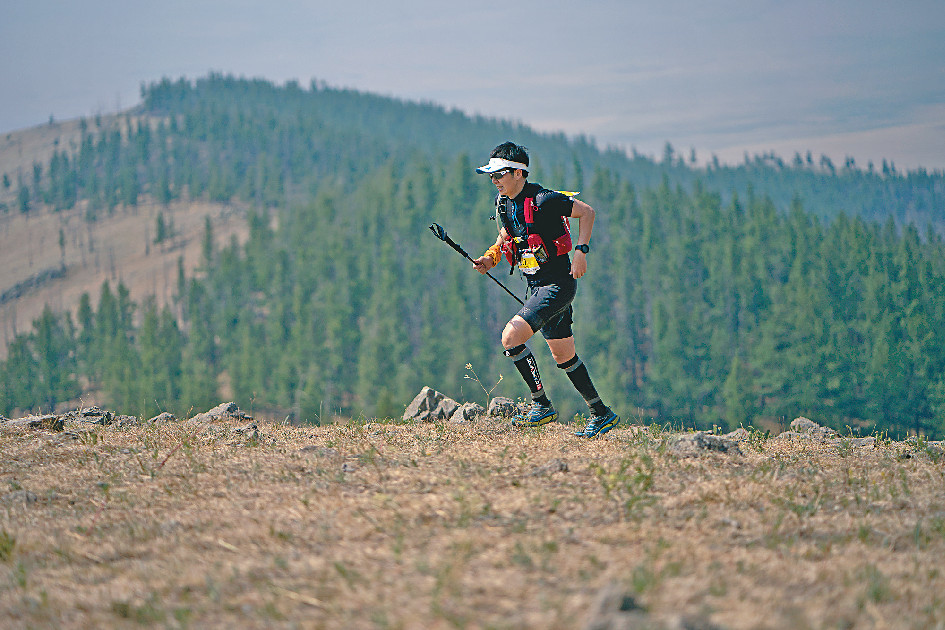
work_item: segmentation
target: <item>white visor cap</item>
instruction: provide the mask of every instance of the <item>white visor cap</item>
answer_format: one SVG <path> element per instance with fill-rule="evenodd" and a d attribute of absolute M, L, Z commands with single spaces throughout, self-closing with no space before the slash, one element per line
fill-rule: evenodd
<path fill-rule="evenodd" d="M 480 174 L 495 172 L 505 168 L 518 169 L 527 171 L 529 167 L 523 163 L 510 161 L 505 159 L 494 157 L 490 159 L 488 164 L 480 167 L 476 168 L 476 172 Z"/>

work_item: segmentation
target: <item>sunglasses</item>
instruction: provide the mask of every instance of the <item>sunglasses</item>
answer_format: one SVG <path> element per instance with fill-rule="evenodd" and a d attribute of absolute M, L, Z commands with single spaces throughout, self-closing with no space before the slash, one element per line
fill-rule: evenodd
<path fill-rule="evenodd" d="M 504 177 L 508 173 L 512 172 L 512 169 L 503 169 L 490 174 L 490 178 L 494 181 L 498 180 Z"/>

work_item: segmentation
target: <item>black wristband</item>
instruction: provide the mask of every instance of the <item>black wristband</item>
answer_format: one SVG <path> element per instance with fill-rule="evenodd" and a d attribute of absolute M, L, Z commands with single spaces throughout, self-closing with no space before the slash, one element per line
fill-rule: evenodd
<path fill-rule="evenodd" d="M 580 251 L 586 254 L 589 252 L 589 246 L 585 244 L 580 244 L 574 247 L 574 251 Z"/>

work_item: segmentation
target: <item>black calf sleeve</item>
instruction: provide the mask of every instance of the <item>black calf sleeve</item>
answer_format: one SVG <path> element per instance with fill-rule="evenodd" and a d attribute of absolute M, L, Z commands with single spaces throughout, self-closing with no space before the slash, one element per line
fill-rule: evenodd
<path fill-rule="evenodd" d="M 533 355 L 526 345 L 523 344 L 504 351 L 505 355 L 512 359 L 513 363 L 520 373 L 528 386 L 530 390 L 532 399 L 541 404 L 551 404 L 545 394 L 538 369 L 537 364 Z"/>
<path fill-rule="evenodd" d="M 565 370 L 570 380 L 577 390 L 582 396 L 594 415 L 603 415 L 609 412 L 609 408 L 603 403 L 598 393 L 591 380 L 586 367 L 576 354 L 572 359 L 558 365 L 559 368 Z"/>

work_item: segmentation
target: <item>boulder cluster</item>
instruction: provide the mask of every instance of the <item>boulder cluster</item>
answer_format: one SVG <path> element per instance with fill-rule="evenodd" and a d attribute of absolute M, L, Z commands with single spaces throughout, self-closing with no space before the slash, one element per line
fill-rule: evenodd
<path fill-rule="evenodd" d="M 519 405 L 510 399 L 501 397 L 492 398 L 489 402 L 488 409 L 476 403 L 460 403 L 429 387 L 424 387 L 407 407 L 403 416 L 404 421 L 426 422 L 445 421 L 452 423 L 467 423 L 474 422 L 485 417 L 510 417 L 519 411 Z"/>

